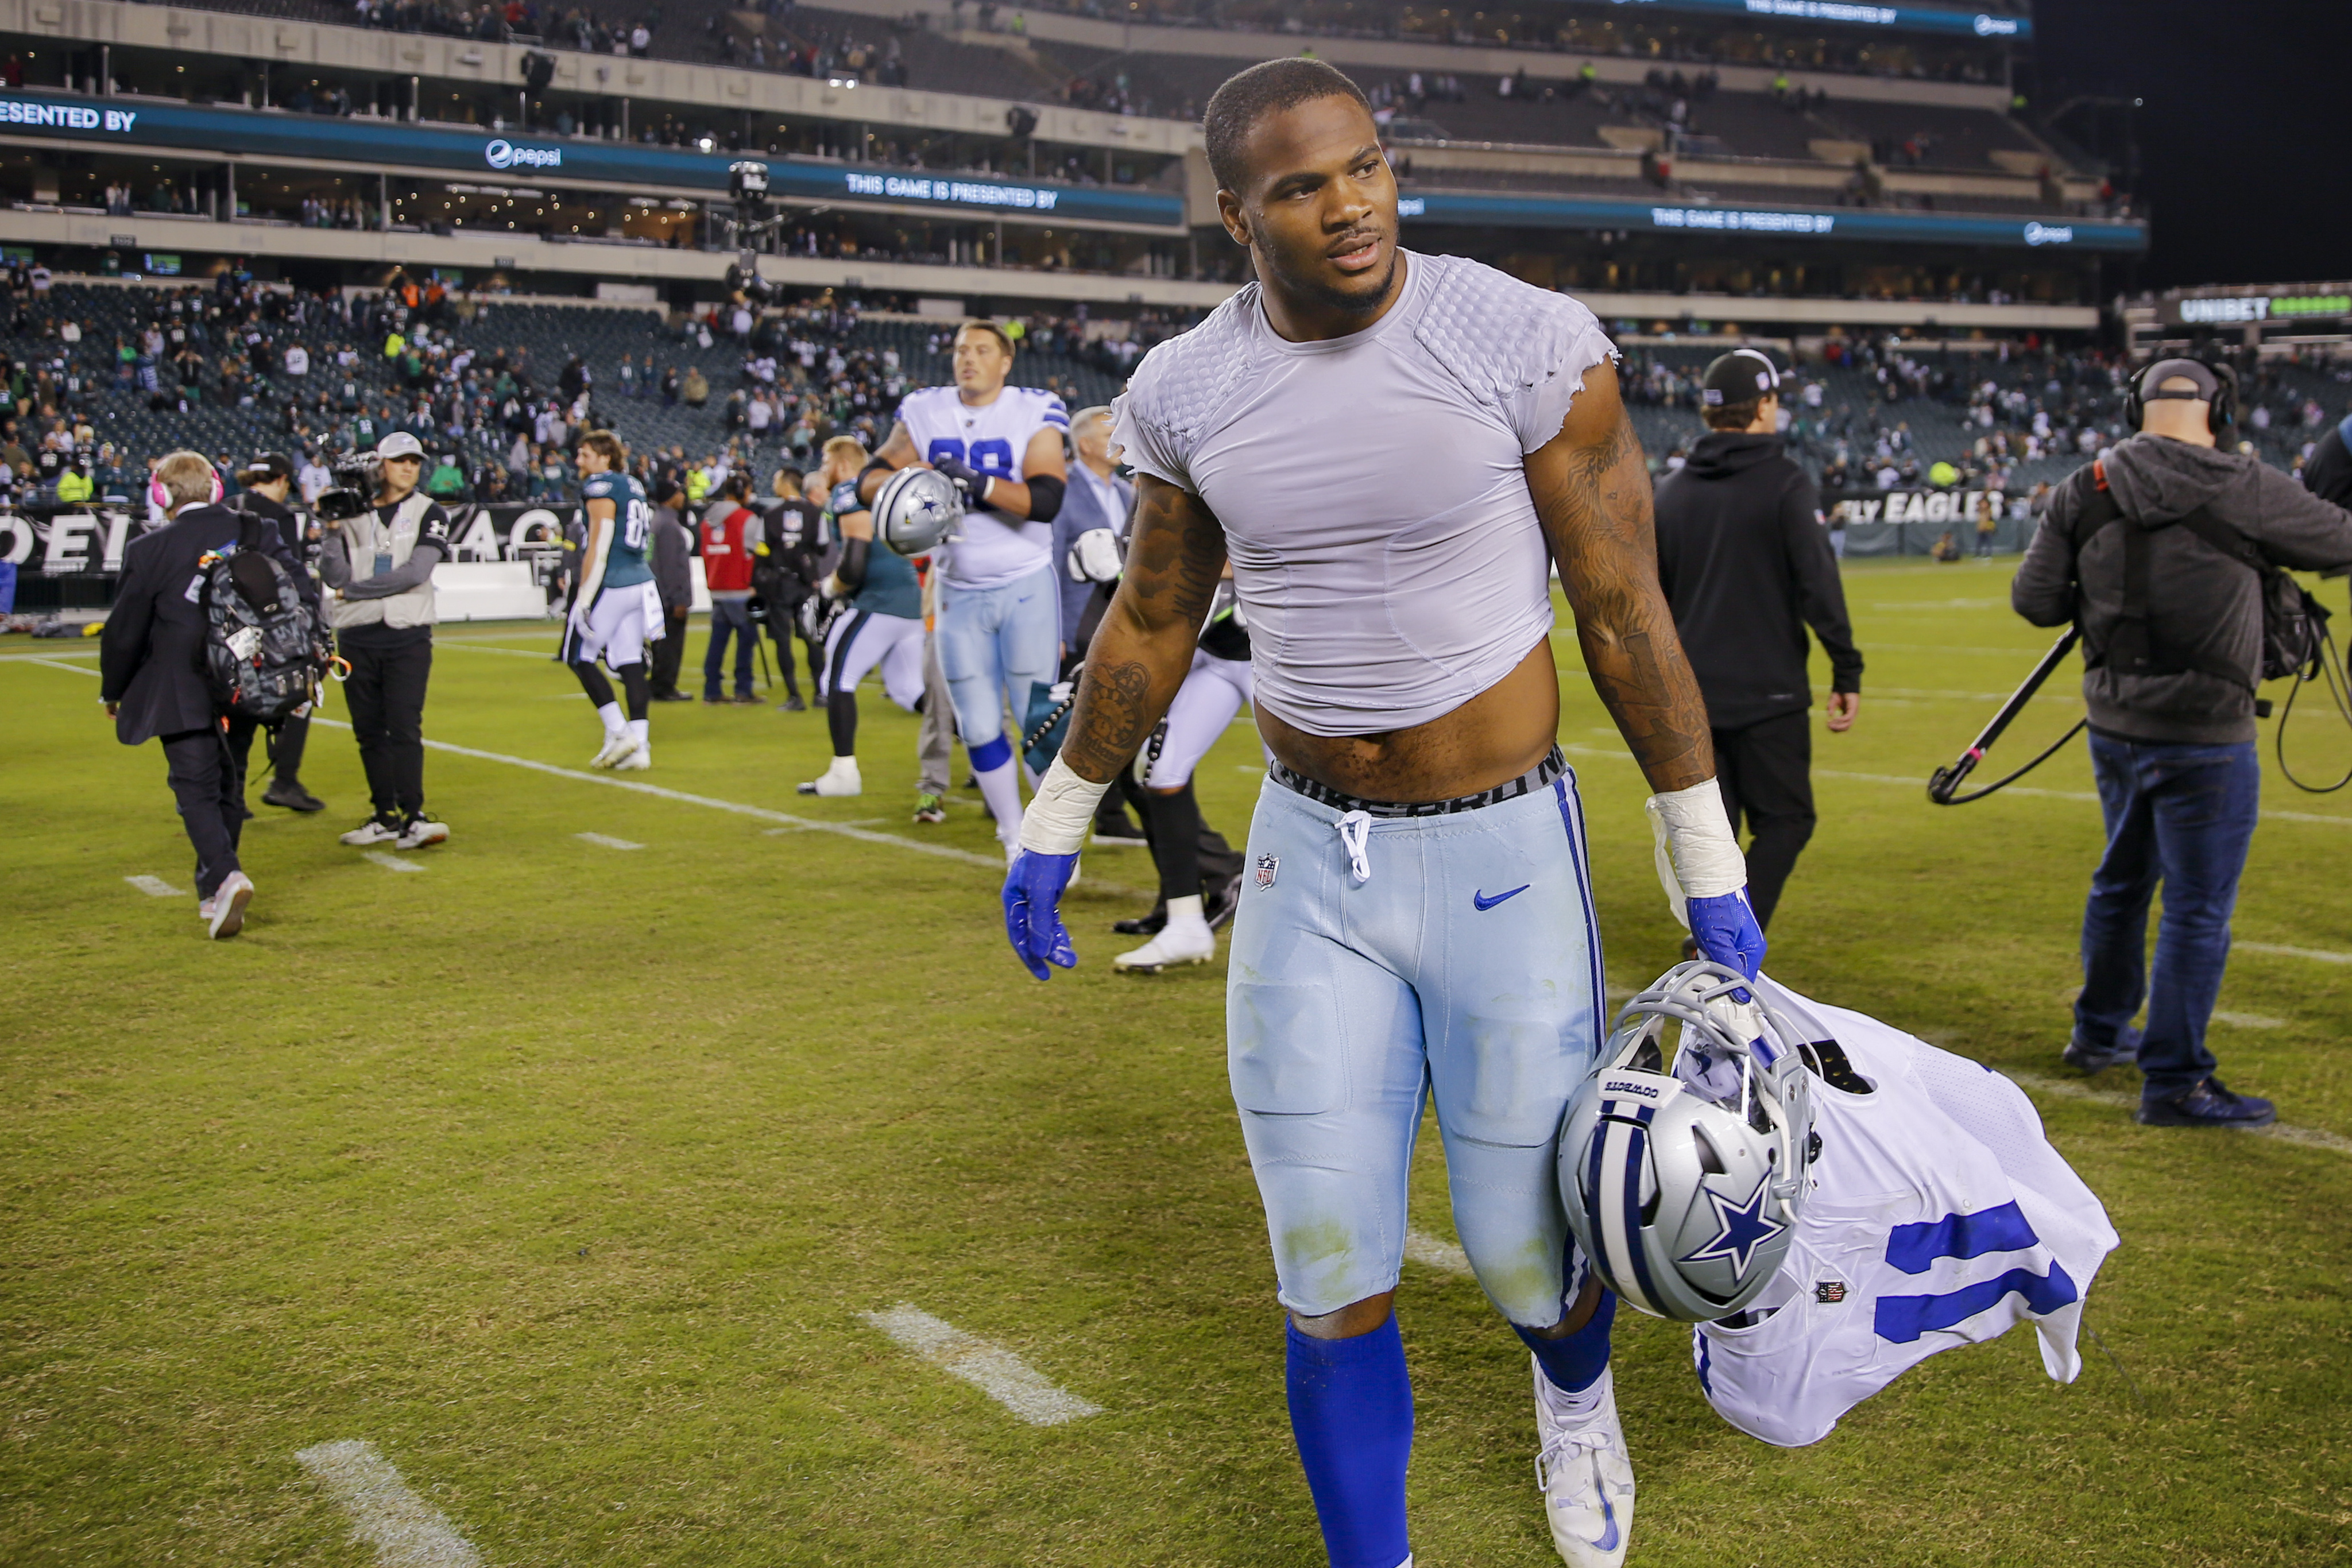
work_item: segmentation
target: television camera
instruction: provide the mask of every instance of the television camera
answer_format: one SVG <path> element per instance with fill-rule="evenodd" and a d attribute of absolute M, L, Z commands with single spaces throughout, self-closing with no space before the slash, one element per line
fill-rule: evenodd
<path fill-rule="evenodd" d="M 726 285 L 730 293 L 739 293 L 754 306 L 771 304 L 779 295 L 779 284 L 761 277 L 756 267 L 761 241 L 773 235 L 783 220 L 783 214 L 771 210 L 768 164 L 755 160 L 742 160 L 730 165 L 730 193 L 734 207 L 730 220 L 738 249 L 738 259 L 728 267 Z"/>

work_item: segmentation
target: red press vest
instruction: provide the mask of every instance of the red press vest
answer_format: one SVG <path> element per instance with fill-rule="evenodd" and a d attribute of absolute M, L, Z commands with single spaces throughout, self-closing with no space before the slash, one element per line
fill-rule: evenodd
<path fill-rule="evenodd" d="M 754 515 L 740 506 L 718 526 L 706 521 L 700 527 L 707 587 L 715 591 L 748 591 L 752 586 L 753 559 L 744 542 L 744 526 Z"/>

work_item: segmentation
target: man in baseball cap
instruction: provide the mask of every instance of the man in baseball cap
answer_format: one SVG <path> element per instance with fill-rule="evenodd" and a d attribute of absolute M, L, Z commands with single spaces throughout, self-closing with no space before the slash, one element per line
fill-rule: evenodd
<path fill-rule="evenodd" d="M 375 449 L 379 456 L 387 462 L 402 458 L 415 459 L 421 464 L 425 454 L 422 445 L 416 435 L 405 431 L 394 431 L 381 439 Z"/>
<path fill-rule="evenodd" d="M 1806 629 L 1821 641 L 1833 676 L 1823 719 L 1831 734 L 1848 731 L 1856 717 L 1863 660 L 1853 642 L 1838 570 L 1828 543 L 1815 485 L 1784 451 L 1778 431 L 1781 371 L 1763 351 L 1742 348 L 1718 357 L 1703 372 L 1701 414 L 1708 429 L 1682 468 L 1659 481 L 1654 504 L 1659 576 L 1708 710 L 1719 785 L 1735 830 L 1748 828 L 1748 894 L 1759 926 L 1769 926 L 1780 893 L 1817 821 L 1809 774 L 1812 746 Z"/>

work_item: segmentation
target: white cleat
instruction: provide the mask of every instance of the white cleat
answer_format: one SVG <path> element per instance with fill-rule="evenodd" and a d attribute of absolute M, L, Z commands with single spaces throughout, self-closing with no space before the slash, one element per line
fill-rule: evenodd
<path fill-rule="evenodd" d="M 1535 1466 L 1555 1546 L 1570 1568 L 1620 1568 L 1625 1557 L 1634 1510 L 1634 1480 L 1614 1398 L 1612 1373 L 1605 1369 L 1595 1387 L 1578 1396 L 1554 1387 L 1532 1356 L 1540 1447 Z"/>
<path fill-rule="evenodd" d="M 1172 967 L 1209 963 L 1216 955 L 1215 938 L 1203 921 L 1181 925 L 1172 921 L 1142 947 L 1113 957 L 1113 968 L 1129 973 L 1153 974 Z"/>
<path fill-rule="evenodd" d="M 835 757 L 826 771 L 816 779 L 801 783 L 797 788 L 800 794 L 828 798 L 849 798 L 862 795 L 862 778 L 856 758 Z"/>
<path fill-rule="evenodd" d="M 592 765 L 612 769 L 623 768 L 630 757 L 647 747 L 648 742 L 625 730 L 619 735 L 609 737 L 605 747 L 599 754 Z"/>
<path fill-rule="evenodd" d="M 611 771 L 646 770 L 650 768 L 650 743 L 641 743 L 611 765 Z"/>
<path fill-rule="evenodd" d="M 210 938 L 218 939 L 238 934 L 244 923 L 245 912 L 255 892 L 253 883 L 239 870 L 228 874 L 217 889 L 210 905 L 207 931 Z"/>

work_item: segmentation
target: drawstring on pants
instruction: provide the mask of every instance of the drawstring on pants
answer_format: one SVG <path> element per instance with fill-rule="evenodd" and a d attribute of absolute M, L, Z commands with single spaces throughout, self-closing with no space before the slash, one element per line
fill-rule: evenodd
<path fill-rule="evenodd" d="M 1359 884 L 1368 883 L 1371 874 L 1368 853 L 1368 839 L 1373 820 L 1370 813 L 1360 810 L 1350 810 L 1339 818 L 1337 826 L 1349 859 L 1351 874 Z"/>

